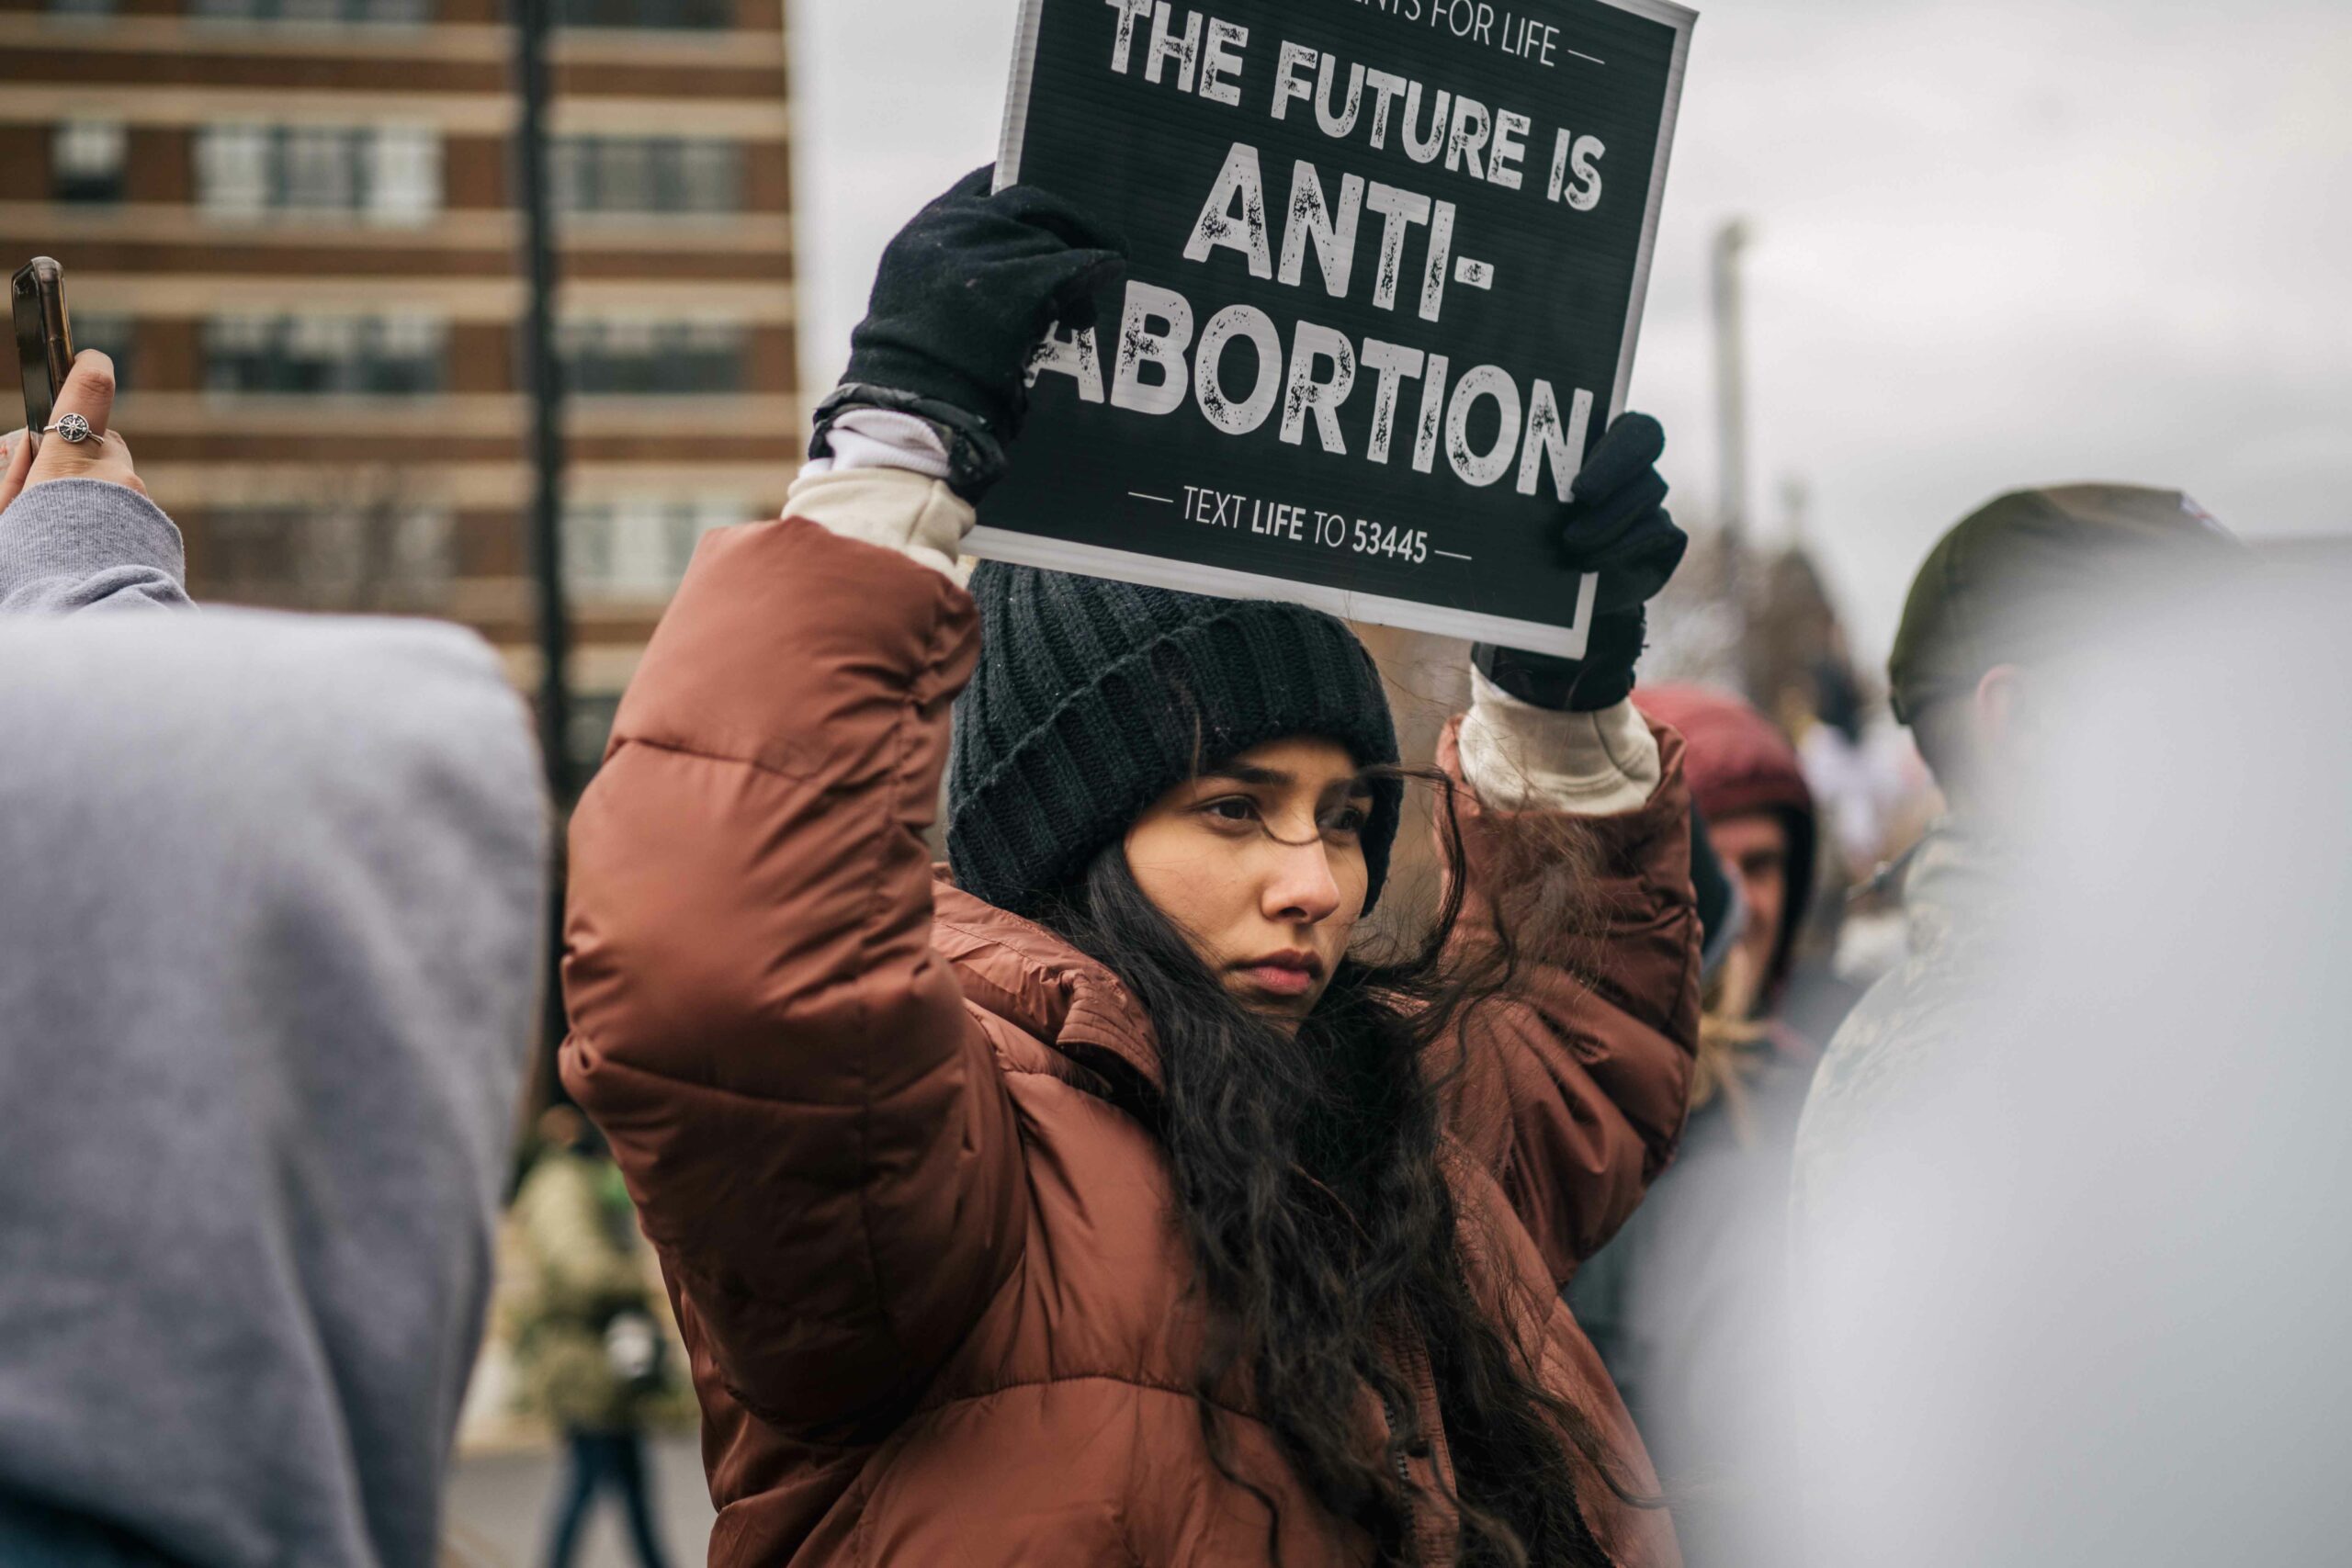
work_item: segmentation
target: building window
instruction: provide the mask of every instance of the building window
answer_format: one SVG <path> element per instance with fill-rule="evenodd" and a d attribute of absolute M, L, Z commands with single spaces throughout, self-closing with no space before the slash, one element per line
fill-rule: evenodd
<path fill-rule="evenodd" d="M 569 590 L 585 600 L 661 601 L 675 591 L 701 536 L 710 529 L 746 522 L 752 509 L 738 499 L 707 497 L 695 499 L 636 498 L 607 502 L 576 503 L 567 507 L 563 521 L 563 572 Z"/>
<path fill-rule="evenodd" d="M 363 498 L 319 506 L 292 503 L 213 510 L 205 520 L 203 559 L 208 597 L 322 610 L 432 612 L 446 607 L 454 577 L 455 556 L 451 518 L 447 511 L 405 501 L 393 489 L 371 485 L 367 476 L 354 476 L 350 488 Z"/>
<path fill-rule="evenodd" d="M 609 28 L 726 29 L 735 26 L 735 0 L 557 0 L 554 17 L 560 26 Z"/>
<path fill-rule="evenodd" d="M 205 324 L 205 389 L 221 394 L 277 394 L 418 395 L 438 392 L 443 387 L 447 333 L 445 322 L 423 317 L 279 316 L 215 318 Z"/>
<path fill-rule="evenodd" d="M 743 389 L 746 333 L 735 323 L 577 319 L 564 321 L 559 326 L 557 348 L 564 363 L 567 390 L 582 395 L 624 395 L 654 396 L 732 393 Z"/>
<path fill-rule="evenodd" d="M 742 208 L 743 158 L 740 142 L 705 139 L 571 136 L 558 139 L 551 149 L 551 185 L 559 209 L 574 213 L 734 213 Z"/>
<path fill-rule="evenodd" d="M 106 353 L 114 365 L 118 388 L 126 391 L 134 389 L 136 372 L 135 319 L 127 315 L 76 311 L 71 316 L 70 327 L 76 350 L 92 349 Z"/>
<path fill-rule="evenodd" d="M 296 209 L 356 210 L 361 206 L 360 192 L 368 162 L 366 133 L 328 127 L 297 126 L 277 131 L 275 173 L 277 186 L 272 204 Z"/>
<path fill-rule="evenodd" d="M 429 220 L 441 206 L 441 142 L 435 130 L 413 126 L 277 126 L 255 124 L 215 124 L 199 128 L 196 144 L 198 204 L 209 217 L 249 220 L 277 214 L 336 214 L 388 226 L 411 226 Z"/>
<path fill-rule="evenodd" d="M 315 23 L 364 23 L 417 25 L 428 20 L 430 0 L 191 0 L 190 14 L 208 20 Z"/>
<path fill-rule="evenodd" d="M 52 136 L 52 193 L 59 202 L 111 203 L 122 199 L 127 141 L 125 126 L 117 120 L 74 120 L 57 126 Z"/>

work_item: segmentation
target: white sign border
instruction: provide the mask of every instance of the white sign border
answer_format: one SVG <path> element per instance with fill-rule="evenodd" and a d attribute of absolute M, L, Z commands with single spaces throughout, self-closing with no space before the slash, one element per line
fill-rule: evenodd
<path fill-rule="evenodd" d="M 963 552 L 975 558 L 1111 579 L 1187 592 L 1296 603 L 1354 620 L 1574 658 L 1581 656 L 1600 580 L 1594 575 L 1580 576 L 1576 618 L 1569 627 L 1518 620 L 1445 605 L 1395 598 L 1299 581 L 984 526 L 974 528 L 964 542 Z M 1568 652 L 1528 640 L 1539 637 L 1556 642 L 1573 637 L 1577 650 Z"/>
<path fill-rule="evenodd" d="M 1293 602 L 1355 620 L 1575 659 L 1586 652 L 1599 578 L 1589 574 L 1579 578 L 1576 615 L 1566 627 L 1495 615 L 1441 604 L 1401 599 L 983 525 L 970 531 L 963 551 L 974 558 L 1127 581 L 1180 592 Z M 1623 336 L 1609 413 L 1611 421 L 1625 410 L 1646 295 L 1692 31 L 1699 13 L 1672 0 L 1596 0 L 1602 4 L 1667 25 L 1675 34 Z M 1022 0 L 994 184 L 999 191 L 1019 182 L 1035 71 L 1035 57 L 1046 0 Z"/>

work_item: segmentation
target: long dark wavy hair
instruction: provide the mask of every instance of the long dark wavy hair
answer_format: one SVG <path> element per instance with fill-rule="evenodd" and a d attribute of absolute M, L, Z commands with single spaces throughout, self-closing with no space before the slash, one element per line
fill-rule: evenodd
<path fill-rule="evenodd" d="M 1580 855 L 1568 843 L 1518 890 L 1513 915 L 1481 922 L 1479 942 L 1455 942 L 1465 891 L 1455 874 L 1425 936 L 1389 953 L 1351 951 L 1305 1022 L 1293 1034 L 1240 1006 L 1177 927 L 1142 894 L 1115 840 L 1045 915 L 1044 921 L 1121 978 L 1148 1012 L 1160 1043 L 1164 1089 L 1123 1086 L 1164 1139 L 1211 1328 L 1195 1387 L 1204 1435 L 1216 1469 L 1268 1508 L 1268 1558 L 1279 1562 L 1280 1517 L 1273 1496 L 1236 1468 L 1214 1392 L 1238 1369 L 1288 1464 L 1321 1507 L 1370 1535 L 1383 1563 L 1416 1562 L 1406 1457 L 1428 1451 L 1407 1373 L 1384 1349 L 1402 1333 L 1426 1345 L 1455 1474 L 1461 1562 L 1472 1568 L 1601 1568 L 1609 1562 L 1580 1505 L 1569 1449 L 1581 1452 L 1619 1498 L 1636 1504 L 1589 1417 L 1540 1383 L 1530 1350 L 1472 1294 L 1463 1260 L 1464 1228 L 1446 1174 L 1445 1111 L 1480 1004 L 1507 987 L 1516 958 L 1514 926 L 1575 923 Z M 1439 773 L 1382 769 L 1439 788 L 1441 837 L 1453 866 L 1463 863 L 1451 783 Z M 1385 1452 L 1373 1443 L 1363 1417 L 1367 1383 L 1392 1416 Z"/>

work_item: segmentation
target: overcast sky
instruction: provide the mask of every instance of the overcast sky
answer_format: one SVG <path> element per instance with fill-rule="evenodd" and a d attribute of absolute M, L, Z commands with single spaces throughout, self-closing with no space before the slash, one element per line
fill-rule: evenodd
<path fill-rule="evenodd" d="M 1777 534 L 1784 480 L 1799 479 L 1810 494 L 1808 526 L 1866 654 L 1883 654 L 1913 570 L 1940 530 L 2000 489 L 2098 478 L 2182 487 L 2238 531 L 2256 536 L 2352 532 L 2352 0 L 1730 0 L 1701 9 L 1632 400 L 1666 422 L 1677 504 L 1694 521 L 1712 513 L 1716 489 L 1705 265 L 1710 235 L 1736 214 L 1755 228 L 1747 272 L 1755 513 Z M 905 216 L 994 152 L 1017 8 L 1013 0 L 792 0 L 806 371 L 812 388 L 832 384 L 881 248 Z"/>

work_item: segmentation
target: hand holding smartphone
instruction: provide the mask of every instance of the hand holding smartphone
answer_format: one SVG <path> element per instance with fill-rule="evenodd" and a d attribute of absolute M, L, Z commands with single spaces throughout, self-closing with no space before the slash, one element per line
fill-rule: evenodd
<path fill-rule="evenodd" d="M 69 479 L 94 479 L 146 492 L 134 468 L 127 442 L 112 425 L 115 388 L 111 360 L 93 351 L 76 362 L 64 300 L 62 266 L 51 258 L 37 257 L 12 276 L 11 299 L 27 422 L 27 435 L 8 451 L 5 472 L 0 472 L 0 510 L 5 510 L 28 485 Z M 43 437 L 47 428 L 60 438 L 51 443 Z"/>

